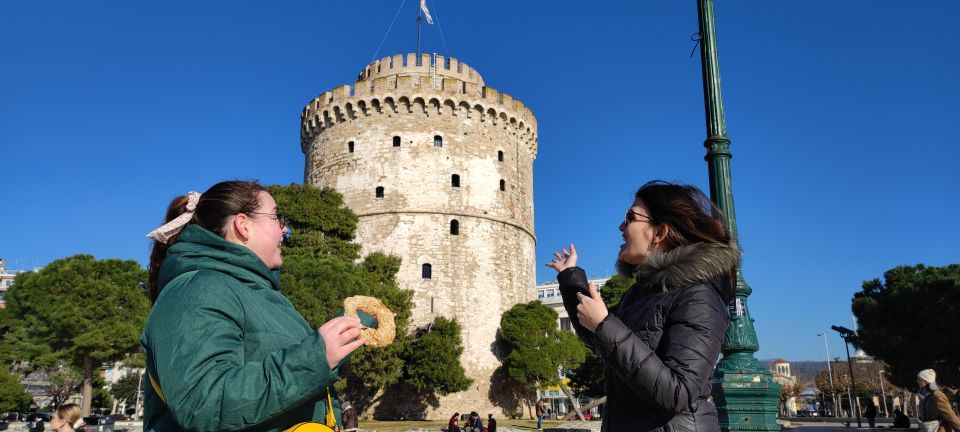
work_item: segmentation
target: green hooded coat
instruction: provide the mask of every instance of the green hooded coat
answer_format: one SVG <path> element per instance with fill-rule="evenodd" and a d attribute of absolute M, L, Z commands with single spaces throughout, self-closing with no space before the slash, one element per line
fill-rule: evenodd
<path fill-rule="evenodd" d="M 339 376 L 339 365 L 331 368 L 326 359 L 324 343 L 317 330 L 311 327 L 279 290 L 279 270 L 271 270 L 248 248 L 232 243 L 201 227 L 191 224 L 185 227 L 178 239 L 169 249 L 159 271 L 158 286 L 162 290 L 150 313 L 140 341 L 146 356 L 147 372 L 157 380 L 165 401 L 160 398 L 151 386 L 145 386 L 144 431 L 220 431 L 235 430 L 268 431 L 282 430 L 304 421 L 324 422 L 327 411 L 327 391 L 329 387 L 337 423 L 341 425 L 339 402 L 332 386 Z"/>

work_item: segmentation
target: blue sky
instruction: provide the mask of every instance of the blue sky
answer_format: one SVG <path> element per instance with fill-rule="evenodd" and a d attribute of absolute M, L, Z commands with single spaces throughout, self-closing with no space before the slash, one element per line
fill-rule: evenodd
<path fill-rule="evenodd" d="M 28 268 L 78 253 L 146 261 L 149 244 L 144 234 L 157 225 L 170 198 L 230 178 L 256 178 L 267 184 L 302 183 L 303 157 L 299 147 L 299 113 L 317 94 L 352 81 L 373 56 L 402 1 L 361 2 L 172 1 L 168 2 L 0 2 L 0 181 L 5 191 L 0 218 L 0 254 L 12 268 Z M 759 358 L 824 359 L 823 340 L 815 335 L 833 324 L 851 326 L 850 299 L 862 282 L 900 264 L 942 265 L 958 262 L 960 157 L 955 126 L 960 115 L 959 59 L 952 44 L 960 3 L 948 1 L 811 2 L 720 1 L 715 9 L 728 134 L 732 142 L 734 192 L 747 281 L 755 290 L 749 301 L 760 339 Z M 456 56 L 479 71 L 488 85 L 515 96 L 532 109 L 539 122 L 539 155 L 534 165 L 538 282 L 553 279 L 552 270 L 542 267 L 553 250 L 575 241 L 590 276 L 611 275 L 620 237 L 616 227 L 637 186 L 653 178 L 707 185 L 704 119 L 698 55 L 690 56 L 697 27 L 695 1 L 518 2 L 429 0 L 440 26 L 424 26 L 424 51 Z M 377 57 L 415 51 L 417 0 L 407 0 Z M 831 355 L 842 353 L 841 340 L 830 333 Z"/>

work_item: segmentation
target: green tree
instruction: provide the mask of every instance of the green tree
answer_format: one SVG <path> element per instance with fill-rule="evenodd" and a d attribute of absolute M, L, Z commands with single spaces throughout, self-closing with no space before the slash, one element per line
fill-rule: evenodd
<path fill-rule="evenodd" d="M 124 403 L 128 406 L 135 406 L 139 391 L 145 391 L 145 386 L 146 378 L 142 379 L 140 374 L 129 374 L 120 379 L 110 387 L 110 392 L 115 400 L 119 403 Z"/>
<path fill-rule="evenodd" d="M 435 319 L 431 326 L 420 330 L 414 340 L 408 346 L 404 356 L 407 361 L 405 381 L 419 392 L 431 392 L 436 391 L 443 395 L 466 390 L 472 384 L 472 380 L 466 377 L 464 369 L 460 363 L 459 358 L 464 348 L 461 342 L 461 327 L 457 321 L 440 316 Z"/>
<path fill-rule="evenodd" d="M 914 385 L 916 373 L 921 369 L 932 368 L 936 370 L 938 384 L 954 387 L 960 386 L 960 328 L 956 322 L 960 314 L 960 263 L 943 267 L 913 266 L 898 266 L 884 273 L 882 282 L 878 279 L 865 281 L 860 292 L 854 293 L 852 308 L 861 326 L 856 343 L 872 355 L 889 365 L 888 376 L 895 385 L 908 388 Z"/>
<path fill-rule="evenodd" d="M 56 260 L 37 272 L 26 272 L 18 275 L 6 295 L 8 322 L 17 329 L 7 331 L 3 336 L 3 355 L 8 358 L 31 361 L 32 367 L 57 367 L 64 364 L 84 372 L 82 414 L 89 415 L 93 396 L 93 372 L 101 365 L 121 359 L 139 349 L 138 338 L 146 318 L 148 307 L 144 290 L 146 273 L 134 260 L 97 260 L 91 255 L 77 255 L 72 257 Z"/>
<path fill-rule="evenodd" d="M 602 359 L 589 349 L 585 361 L 571 373 L 571 386 L 578 395 L 593 398 L 598 398 L 605 395 Z M 600 292 L 605 304 L 609 308 L 617 304 L 623 296 L 636 281 L 631 278 L 624 278 L 616 274 L 605 283 Z"/>
<path fill-rule="evenodd" d="M 32 401 L 32 397 L 25 391 L 24 387 L 20 384 L 18 376 L 12 373 L 5 367 L 0 367 L 0 412 L 17 411 L 25 411 L 29 406 Z"/>
<path fill-rule="evenodd" d="M 559 370 L 569 370 L 578 367 L 585 359 L 586 349 L 574 333 L 557 329 L 558 314 L 555 310 L 537 301 L 515 305 L 502 315 L 498 336 L 504 354 L 503 367 L 511 379 L 526 389 L 528 408 L 538 387 L 560 384 Z"/>
<path fill-rule="evenodd" d="M 462 383 L 467 381 L 457 356 L 445 356 L 432 377 L 423 376 L 427 371 L 417 366 L 417 361 L 408 359 L 420 350 L 437 351 L 436 343 L 450 343 L 449 338 L 437 338 L 429 334 L 410 335 L 407 330 L 412 312 L 412 291 L 399 289 L 395 276 L 401 265 L 400 258 L 379 253 L 371 253 L 359 261 L 360 244 L 352 243 L 358 219 L 344 204 L 341 196 L 335 190 L 293 185 L 268 187 L 282 212 L 287 213 L 292 233 L 284 249 L 284 264 L 280 282 L 285 294 L 312 326 L 317 327 L 342 312 L 344 298 L 355 295 L 377 297 L 396 314 L 397 338 L 393 344 L 382 348 L 362 347 L 353 354 L 341 380 L 336 385 L 337 390 L 354 405 L 361 414 L 389 387 L 399 382 L 401 377 L 411 377 L 414 389 L 423 393 L 458 391 L 466 388 Z M 443 335 L 448 336 L 448 323 L 441 323 Z M 459 330 L 454 333 L 459 344 Z"/>

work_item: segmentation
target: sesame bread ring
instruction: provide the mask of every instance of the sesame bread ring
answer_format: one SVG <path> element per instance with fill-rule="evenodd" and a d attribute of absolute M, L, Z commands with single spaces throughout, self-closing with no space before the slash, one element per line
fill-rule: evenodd
<path fill-rule="evenodd" d="M 367 346 L 376 347 L 381 347 L 389 345 L 394 341 L 396 332 L 394 318 L 395 314 L 391 311 L 377 298 L 365 296 L 354 296 L 344 299 L 344 305 L 345 315 L 358 317 L 357 310 L 361 310 L 373 316 L 377 321 L 377 328 L 362 327 L 360 338 L 364 340 Z"/>

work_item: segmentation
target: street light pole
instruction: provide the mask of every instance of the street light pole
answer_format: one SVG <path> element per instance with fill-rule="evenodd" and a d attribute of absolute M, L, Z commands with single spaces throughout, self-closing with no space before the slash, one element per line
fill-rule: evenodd
<path fill-rule="evenodd" d="M 858 408 L 858 402 L 856 408 L 854 405 L 854 398 L 856 394 L 855 376 L 853 370 L 849 350 L 849 338 L 857 334 L 853 331 L 841 326 L 831 326 L 831 329 L 840 333 L 841 337 L 843 338 L 847 356 L 852 388 L 850 399 L 851 411 L 855 411 L 857 419 L 858 427 L 862 427 L 862 422 L 859 409 Z"/>
<path fill-rule="evenodd" d="M 886 400 L 884 387 L 883 384 L 883 378 L 884 380 L 883 373 L 884 372 L 882 369 L 878 369 L 878 371 L 880 382 L 882 396 L 884 409 L 885 417 L 889 418 L 889 413 Z"/>
<path fill-rule="evenodd" d="M 777 404 L 780 394 L 780 385 L 775 382 L 769 370 L 761 365 L 753 354 L 759 350 L 759 344 L 747 303 L 747 298 L 752 290 L 743 279 L 742 268 L 738 265 L 735 298 L 730 305 L 730 321 L 722 347 L 723 357 L 717 364 L 712 383 L 712 395 L 716 404 L 721 428 L 727 431 L 780 431 L 780 426 L 776 423 Z M 732 154 L 729 149 L 731 142 L 726 133 L 719 68 L 713 0 L 698 0 L 698 13 L 702 78 L 707 137 L 703 144 L 707 151 L 705 158 L 707 162 L 711 199 L 722 212 L 732 241 L 736 242 L 738 238 L 732 187 L 730 161 Z"/>
<path fill-rule="evenodd" d="M 831 390 L 831 395 L 832 401 L 834 405 L 834 415 L 836 418 L 837 408 L 834 381 L 833 381 L 831 364 L 830 363 L 831 358 L 830 357 L 828 344 L 826 334 L 824 333 L 818 333 L 818 336 L 822 336 L 824 340 L 827 359 L 828 373 L 830 382 Z"/>

